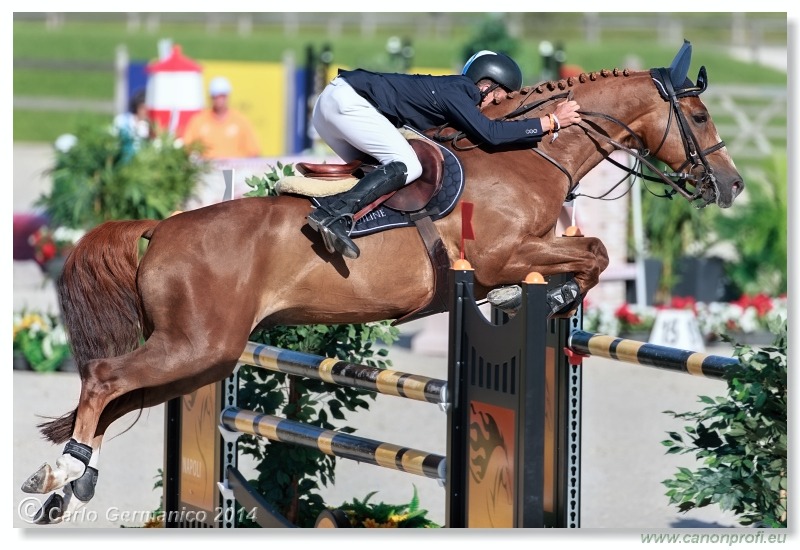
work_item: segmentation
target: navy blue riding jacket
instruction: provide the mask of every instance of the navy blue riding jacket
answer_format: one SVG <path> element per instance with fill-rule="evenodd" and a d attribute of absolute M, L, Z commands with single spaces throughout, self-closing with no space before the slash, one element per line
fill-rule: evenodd
<path fill-rule="evenodd" d="M 481 100 L 480 91 L 469 77 L 458 75 L 437 76 L 390 73 L 377 73 L 358 69 L 351 71 L 340 71 L 339 75 L 360 95 L 366 99 L 383 115 L 398 128 L 406 125 L 421 131 L 447 124 L 466 133 L 471 137 L 492 145 L 533 143 L 541 140 L 544 134 L 538 117 L 516 121 L 497 121 L 488 118 L 481 113 L 478 105 Z"/>

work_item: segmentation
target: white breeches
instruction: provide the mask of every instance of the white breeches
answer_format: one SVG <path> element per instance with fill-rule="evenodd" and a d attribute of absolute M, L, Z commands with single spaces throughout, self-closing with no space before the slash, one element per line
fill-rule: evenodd
<path fill-rule="evenodd" d="M 337 77 L 320 93 L 313 110 L 312 124 L 322 139 L 346 162 L 364 158 L 364 152 L 383 164 L 398 161 L 403 162 L 407 168 L 407 183 L 417 179 L 422 173 L 422 167 L 415 152 L 398 130 L 364 98 L 357 93 L 343 78 Z"/>

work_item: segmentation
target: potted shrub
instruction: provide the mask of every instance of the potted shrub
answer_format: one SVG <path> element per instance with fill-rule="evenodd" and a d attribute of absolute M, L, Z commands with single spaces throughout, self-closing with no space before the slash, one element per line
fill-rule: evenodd
<path fill-rule="evenodd" d="M 128 219 L 164 219 L 181 208 L 194 192 L 202 174 L 211 166 L 196 155 L 194 148 L 186 148 L 168 134 L 162 134 L 151 140 L 141 142 L 135 153 L 131 152 L 127 139 L 106 125 L 81 125 L 72 139 L 61 139 L 55 153 L 55 163 L 49 172 L 52 179 L 52 189 L 39 197 L 34 205 L 43 209 L 47 224 L 30 237 L 36 252 L 36 260 L 51 279 L 57 279 L 70 248 L 84 232 L 105 221 Z"/>
<path fill-rule="evenodd" d="M 748 185 L 746 192 L 747 200 L 728 211 L 718 212 L 717 231 L 731 241 L 738 258 L 726 265 L 727 275 L 740 292 L 750 294 L 764 293 L 775 296 L 786 293 L 788 285 L 788 196 L 787 192 L 788 178 L 788 165 L 786 152 L 778 152 L 763 160 L 759 167 L 748 170 L 745 179 Z"/>
<path fill-rule="evenodd" d="M 669 432 L 670 439 L 661 442 L 670 454 L 694 454 L 701 465 L 696 471 L 681 467 L 673 478 L 663 481 L 671 504 L 676 504 L 682 512 L 695 508 L 716 505 L 739 515 L 739 524 L 763 527 L 786 528 L 788 473 L 787 446 L 787 320 L 783 318 L 773 322 L 771 329 L 775 335 L 773 346 L 758 349 L 736 343 L 734 352 L 742 365 L 726 373 L 728 396 L 715 399 L 705 396 L 699 398 L 706 406 L 702 411 L 681 413 L 664 411 L 674 417 L 689 421 L 684 433 Z"/>
<path fill-rule="evenodd" d="M 717 239 L 713 230 L 716 213 L 710 209 L 699 210 L 688 206 L 683 198 L 669 195 L 669 191 L 660 190 L 657 195 L 646 182 L 642 187 L 642 219 L 644 223 L 645 245 L 648 255 L 661 261 L 661 269 L 658 289 L 656 293 L 655 303 L 668 303 L 671 296 L 671 290 L 679 281 L 679 270 L 681 259 L 685 256 L 700 257 Z M 651 172 L 645 168 L 646 173 Z"/>
<path fill-rule="evenodd" d="M 152 140 L 143 142 L 132 156 L 126 148 L 125 139 L 103 126 L 83 126 L 77 131 L 71 146 L 56 150 L 55 164 L 50 171 L 52 178 L 52 189 L 37 200 L 36 205 L 43 208 L 49 220 L 49 228 L 54 231 L 61 227 L 79 230 L 87 230 L 107 220 L 154 218 L 164 219 L 180 208 L 193 194 L 202 174 L 208 170 L 209 164 L 198 157 L 191 148 L 185 148 L 168 134 L 163 134 Z"/>

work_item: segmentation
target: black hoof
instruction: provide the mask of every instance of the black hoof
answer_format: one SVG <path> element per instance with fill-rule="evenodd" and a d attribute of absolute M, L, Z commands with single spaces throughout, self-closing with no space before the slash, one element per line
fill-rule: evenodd
<path fill-rule="evenodd" d="M 37 513 L 33 520 L 33 524 L 44 525 L 58 523 L 60 522 L 64 513 L 64 502 L 63 497 L 59 494 L 52 494 Z"/>
<path fill-rule="evenodd" d="M 573 279 L 558 287 L 549 290 L 547 294 L 547 303 L 550 310 L 549 317 L 552 317 L 564 314 L 575 308 L 577 308 L 580 302 L 580 290 L 577 284 Z"/>

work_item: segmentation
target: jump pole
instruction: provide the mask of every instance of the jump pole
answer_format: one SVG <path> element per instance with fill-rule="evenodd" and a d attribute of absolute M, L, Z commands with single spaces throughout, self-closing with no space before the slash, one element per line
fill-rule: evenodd
<path fill-rule="evenodd" d="M 247 411 L 236 408 L 237 375 L 170 403 L 167 407 L 165 457 L 165 506 L 168 527 L 234 527 L 236 523 L 236 502 L 265 511 L 257 520 L 264 527 L 288 527 L 292 526 L 251 490 L 237 469 L 237 440 L 241 433 L 258 433 L 274 440 L 313 445 L 322 440 L 328 453 L 381 466 L 408 453 L 408 472 L 446 480 L 446 527 L 579 527 L 580 517 L 580 366 L 569 364 L 564 353 L 570 327 L 581 325 L 578 317 L 548 321 L 545 296 L 549 287 L 539 276 L 523 281 L 523 306 L 515 318 L 487 320 L 474 300 L 472 268 L 463 263 L 451 272 L 450 344 L 447 381 L 362 366 L 248 342 L 240 363 L 371 391 L 440 404 L 447 412 L 448 433 L 447 456 L 443 457 L 372 440 L 344 439 L 337 433 Z M 199 456 L 219 457 L 204 469 Z M 550 279 L 549 286 L 563 284 L 567 275 Z M 204 442 L 191 440 L 192 434 L 203 434 Z M 192 457 L 195 448 L 204 451 Z M 347 454 L 357 448 L 356 457 Z"/>

